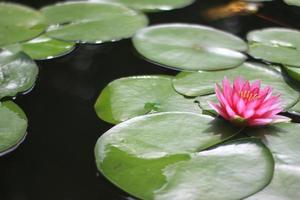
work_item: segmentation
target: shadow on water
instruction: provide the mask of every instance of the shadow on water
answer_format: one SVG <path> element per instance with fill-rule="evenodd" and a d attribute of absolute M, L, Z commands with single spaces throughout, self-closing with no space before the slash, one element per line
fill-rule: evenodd
<path fill-rule="evenodd" d="M 110 81 L 124 76 L 148 74 L 175 74 L 172 70 L 158 67 L 142 59 L 134 53 L 131 41 L 127 39 L 118 42 L 99 45 L 79 45 L 74 52 L 66 56 L 51 60 L 38 62 L 40 69 L 39 77 L 36 85 L 31 92 L 24 96 L 18 96 L 16 102 L 24 109 L 29 119 L 29 126 L 27 139 L 16 151 L 0 158 L 0 200 L 80 200 L 84 199 L 91 200 L 114 200 L 133 199 L 112 185 L 97 172 L 93 153 L 95 144 L 99 136 L 112 126 L 98 119 L 93 109 L 94 103 L 99 93 Z M 244 37 L 249 30 L 273 26 L 285 26 L 295 28 L 300 28 L 297 19 L 300 15 L 299 9 L 289 7 L 279 1 L 268 3 L 255 15 L 239 15 L 216 20 L 205 19 L 201 13 L 210 8 L 228 3 L 228 1 L 220 0 L 198 0 L 195 4 L 183 9 L 159 13 L 153 13 L 149 15 L 151 24 L 175 22 L 182 22 L 209 25 L 235 34 Z M 14 1 L 38 8 L 57 1 L 54 0 L 14 0 Z M 274 22 L 279 20 L 279 24 Z"/>

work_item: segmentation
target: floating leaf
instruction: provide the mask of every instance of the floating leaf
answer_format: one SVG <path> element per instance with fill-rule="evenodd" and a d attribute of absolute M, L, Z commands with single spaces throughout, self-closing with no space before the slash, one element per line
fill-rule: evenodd
<path fill-rule="evenodd" d="M 231 68 L 235 67 L 243 63 L 246 58 L 243 54 L 239 52 L 247 49 L 247 46 L 244 41 L 228 33 L 224 32 L 205 26 L 185 24 L 166 24 L 164 25 L 158 25 L 142 29 L 133 38 L 133 42 L 135 47 L 139 53 L 149 60 L 159 64 L 165 66 L 180 70 L 196 71 L 201 70 L 215 70 Z"/>
<path fill-rule="evenodd" d="M 297 101 L 299 102 L 290 109 L 288 110 L 291 112 L 293 112 L 300 113 L 300 101 Z"/>
<path fill-rule="evenodd" d="M 300 81 L 300 68 L 291 67 L 287 66 L 284 67 L 284 68 L 288 75 L 295 80 Z"/>
<path fill-rule="evenodd" d="M 6 3 L 0 2 L 0 46 L 11 44 L 31 39 L 37 36 L 43 32 L 46 27 L 45 21 L 43 15 L 37 11 L 34 10 L 28 7 L 19 5 L 20 4 Z"/>
<path fill-rule="evenodd" d="M 220 83 L 226 75 L 232 82 L 235 77 L 241 76 L 249 80 L 256 80 L 258 79 L 262 81 L 262 85 L 264 86 L 268 85 L 273 87 L 274 93 L 281 94 L 281 98 L 283 102 L 284 108 L 289 108 L 297 102 L 300 94 L 290 87 L 284 80 L 282 74 L 275 70 L 265 65 L 260 64 L 256 63 L 246 63 L 242 65 L 233 69 L 227 70 L 223 70 L 212 72 L 183 72 L 179 73 L 173 81 L 173 84 L 176 91 L 184 95 L 189 96 L 198 96 L 210 94 L 214 93 L 214 89 L 215 83 Z"/>
<path fill-rule="evenodd" d="M 196 0 L 141 0 L 143 1 L 139 0 L 91 0 L 89 1 L 96 2 L 103 1 L 110 2 L 114 2 L 123 4 L 132 8 L 148 12 L 155 11 L 161 11 L 170 10 L 187 6 L 193 3 Z"/>
<path fill-rule="evenodd" d="M 262 139 L 271 151 L 275 160 L 275 167 L 274 176 L 271 182 L 265 189 L 251 197 L 246 200 L 259 200 L 263 199 L 282 200 L 288 200 L 299 199 L 300 193 L 300 176 L 299 172 L 300 164 L 300 145 L 299 147 L 300 139 L 299 131 L 300 127 L 300 124 L 289 123 L 287 124 L 280 124 L 273 126 L 245 131 L 248 135 L 256 136 Z"/>
<path fill-rule="evenodd" d="M 250 44 L 249 47 L 249 54 L 256 58 L 276 63 L 286 64 L 288 65 L 300 67 L 299 56 L 300 58 L 300 32 L 296 30 L 287 29 L 283 28 L 267 28 L 265 29 L 252 31 L 248 33 L 247 38 Z"/>
<path fill-rule="evenodd" d="M 289 5 L 296 6 L 300 6 L 300 0 L 285 0 L 283 1 Z"/>
<path fill-rule="evenodd" d="M 0 155 L 6 154 L 16 148 L 23 140 L 26 134 L 27 124 L 27 119 L 23 111 L 14 103 L 10 101 L 8 101 L 0 103 Z"/>
<path fill-rule="evenodd" d="M 41 36 L 36 38 L 30 41 L 22 43 L 14 44 L 15 45 L 6 46 L 5 49 L 9 49 L 9 50 L 17 53 L 18 52 L 23 51 L 33 59 L 38 60 L 52 59 L 53 58 L 65 55 L 71 52 L 75 47 L 75 43 L 58 40 L 50 38 L 44 35 Z"/>
<path fill-rule="evenodd" d="M 18 92 L 23 92 L 33 87 L 35 81 L 38 73 L 38 68 L 34 61 L 30 59 L 27 55 L 21 52 L 15 54 L 7 50 L 0 50 L 0 98 L 7 96 L 15 96 Z"/>
<path fill-rule="evenodd" d="M 217 103 L 219 102 L 215 94 L 209 94 L 211 95 L 206 95 L 197 97 L 196 100 L 198 102 L 200 107 L 204 112 L 208 112 L 214 114 L 214 115 L 218 115 L 210 106 L 208 103 L 208 102 L 212 102 Z"/>
<path fill-rule="evenodd" d="M 105 121 L 112 123 L 118 123 L 136 116 L 142 115 L 155 112 L 178 111 L 183 111 L 201 113 L 200 109 L 196 103 L 194 103 L 194 99 L 188 99 L 175 92 L 172 86 L 172 76 L 133 76 L 135 77 L 130 77 L 118 79 L 112 82 L 106 87 L 103 90 L 97 100 L 95 107 L 98 116 Z"/>
<path fill-rule="evenodd" d="M 269 2 L 274 0 L 246 0 L 244 1 L 251 2 Z"/>
<path fill-rule="evenodd" d="M 141 199 L 175 199 L 188 200 L 192 199 L 203 200 L 212 199 L 216 200 L 241 199 L 258 191 L 268 184 L 272 177 L 273 169 L 273 161 L 269 151 L 256 139 L 240 140 L 222 145 L 209 150 L 204 150 L 226 139 L 237 133 L 237 129 L 224 121 L 207 116 L 189 113 L 160 113 L 137 117 L 117 125 L 101 136 L 96 145 L 95 152 L 98 169 L 113 183 L 127 192 Z"/>
<path fill-rule="evenodd" d="M 67 3 L 61 3 L 49 6 L 43 8 L 42 11 L 52 26 L 47 30 L 47 35 L 54 38 L 69 41 L 93 43 L 98 43 L 118 40 L 131 37 L 137 30 L 147 25 L 148 21 L 145 15 L 144 15 L 119 4 L 115 4 L 102 2 L 97 3 L 89 2 L 71 2 Z"/>

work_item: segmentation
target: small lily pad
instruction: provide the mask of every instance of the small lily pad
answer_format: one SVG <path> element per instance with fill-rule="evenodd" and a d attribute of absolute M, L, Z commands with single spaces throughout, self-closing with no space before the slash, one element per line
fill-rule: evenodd
<path fill-rule="evenodd" d="M 215 83 L 220 83 L 226 75 L 232 82 L 236 77 L 241 76 L 248 80 L 261 80 L 263 86 L 270 85 L 274 90 L 274 94 L 281 94 L 281 98 L 283 103 L 284 108 L 288 109 L 294 105 L 298 101 L 299 97 L 299 93 L 293 89 L 285 82 L 284 78 L 281 73 L 274 69 L 265 65 L 256 63 L 247 63 L 235 68 L 227 70 L 223 70 L 212 72 L 183 72 L 179 73 L 173 81 L 173 85 L 176 91 L 184 95 L 193 97 L 205 95 L 214 93 L 214 89 Z"/>
<path fill-rule="evenodd" d="M 250 44 L 249 47 L 249 54 L 256 58 L 265 60 L 271 62 L 289 65 L 293 66 L 300 67 L 300 63 L 299 59 L 300 55 L 300 32 L 296 30 L 281 28 L 267 28 L 265 29 L 252 31 L 248 33 L 247 38 Z"/>
<path fill-rule="evenodd" d="M 182 8 L 191 4 L 196 0 L 91 0 L 89 1 L 96 2 L 103 1 L 120 3 L 130 7 L 136 9 L 148 12 L 158 11 L 162 11 L 171 10 L 178 8 Z"/>
<path fill-rule="evenodd" d="M 192 199 L 203 200 L 211 199 L 220 200 L 242 199 L 260 190 L 269 183 L 273 173 L 273 159 L 267 148 L 256 139 L 239 140 L 227 143 L 208 150 L 206 149 L 231 137 L 239 130 L 222 120 L 207 116 L 189 113 L 174 113 L 161 113 L 137 117 L 115 126 L 100 137 L 95 148 L 95 153 L 98 169 L 113 183 L 127 192 L 141 199 L 175 199 L 188 200 Z"/>
<path fill-rule="evenodd" d="M 228 33 L 204 26 L 187 24 L 165 24 L 163 25 L 157 25 L 145 28 L 137 32 L 137 33 L 133 38 L 133 43 L 137 51 L 143 56 L 151 61 L 161 65 L 179 70 L 193 71 L 204 70 L 216 70 L 232 68 L 242 64 L 246 58 L 246 56 L 239 52 L 244 51 L 248 48 L 243 40 Z"/>
<path fill-rule="evenodd" d="M 0 5 L 0 46 L 2 46 L 15 43 L 20 42 L 31 39 L 37 36 L 43 32 L 47 26 L 44 18 L 42 14 L 35 10 L 31 8 L 17 4 L 11 3 L 7 3 L 1 2 Z"/>
<path fill-rule="evenodd" d="M 270 184 L 264 189 L 262 191 L 246 199 L 249 200 L 272 199 L 289 200 L 298 199 L 300 195 L 300 176 L 299 172 L 300 164 L 300 160 L 299 156 L 300 152 L 300 136 L 299 134 L 300 124 L 290 123 L 285 124 L 280 124 L 272 126 L 267 127 L 248 130 L 244 131 L 249 135 L 259 137 L 265 143 L 272 153 L 275 160 L 275 167 L 274 176 Z"/>
<path fill-rule="evenodd" d="M 289 5 L 296 6 L 300 6 L 300 0 L 285 0 L 283 1 Z"/>
<path fill-rule="evenodd" d="M 25 54 L 21 52 L 17 53 L 13 53 L 7 50 L 0 50 L 0 98 L 8 96 L 15 96 L 17 93 L 26 91 L 33 87 L 34 84 L 37 77 L 38 72 L 38 68 L 34 61 L 29 57 Z"/>
<path fill-rule="evenodd" d="M 188 99 L 177 93 L 175 91 L 172 86 L 172 76 L 157 76 L 153 75 L 151 76 L 137 76 L 118 79 L 112 82 L 104 88 L 96 102 L 95 107 L 97 114 L 102 120 L 115 124 L 129 119 L 136 116 L 143 115 L 155 112 L 178 111 L 183 111 L 201 113 L 201 110 L 195 102 L 193 98 Z"/>
<path fill-rule="evenodd" d="M 116 4 L 104 2 L 69 2 L 67 3 L 59 3 L 54 5 L 46 6 L 41 10 L 51 25 L 46 34 L 51 37 L 62 40 L 79 42 L 84 43 L 99 43 L 118 40 L 131 37 L 138 29 L 145 27 L 148 23 L 147 17 L 143 14 L 128 8 L 119 4 Z"/>
<path fill-rule="evenodd" d="M 27 124 L 27 119 L 24 112 L 14 103 L 10 101 L 8 101 L 0 103 L 0 155 L 3 155 L 11 151 L 17 147 L 23 140 L 26 134 Z"/>
<path fill-rule="evenodd" d="M 67 54 L 71 52 L 75 47 L 75 43 L 58 40 L 50 38 L 44 35 L 41 36 L 27 42 L 15 44 L 14 45 L 6 46 L 5 49 L 9 49 L 9 50 L 17 53 L 18 52 L 22 51 L 28 55 L 33 59 L 37 60 L 41 60 L 50 59 L 62 56 Z"/>

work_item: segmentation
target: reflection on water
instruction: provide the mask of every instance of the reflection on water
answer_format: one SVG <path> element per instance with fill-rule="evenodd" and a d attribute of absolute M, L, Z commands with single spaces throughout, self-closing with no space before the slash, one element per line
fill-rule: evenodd
<path fill-rule="evenodd" d="M 229 4 L 224 4 L 224 5 L 211 8 L 204 12 L 203 14 L 207 19 L 212 20 L 220 19 L 228 17 L 230 17 L 238 15 L 249 15 L 258 12 L 259 8 L 262 7 L 263 4 L 262 3 L 254 2 L 248 2 L 241 0 L 235 0 L 228 3 Z"/>

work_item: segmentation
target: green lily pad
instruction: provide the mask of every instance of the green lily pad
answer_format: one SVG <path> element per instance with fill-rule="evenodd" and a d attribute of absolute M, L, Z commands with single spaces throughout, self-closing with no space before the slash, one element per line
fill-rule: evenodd
<path fill-rule="evenodd" d="M 300 0 L 285 0 L 283 1 L 289 5 L 296 6 L 300 6 Z"/>
<path fill-rule="evenodd" d="M 252 31 L 248 33 L 247 38 L 250 44 L 249 47 L 249 54 L 256 58 L 265 60 L 271 62 L 284 64 L 294 66 L 300 67 L 299 56 L 300 58 L 300 32 L 296 30 L 287 29 L 283 28 L 267 28 L 265 29 Z"/>
<path fill-rule="evenodd" d="M 41 36 L 27 42 L 10 45 L 5 47 L 5 49 L 8 49 L 13 52 L 18 52 L 23 51 L 33 59 L 37 60 L 41 60 L 50 59 L 58 57 L 65 55 L 69 53 L 73 50 L 75 49 L 75 43 L 58 40 L 50 38 L 44 35 Z"/>
<path fill-rule="evenodd" d="M 300 101 L 298 101 L 297 104 L 296 104 L 290 109 L 288 110 L 291 112 L 300 113 Z"/>
<path fill-rule="evenodd" d="M 218 100 L 215 94 L 212 94 L 208 95 L 200 96 L 196 97 L 196 101 L 198 102 L 200 107 L 203 111 L 203 112 L 207 112 L 215 115 L 219 115 L 209 106 L 208 102 L 212 102 L 217 103 L 218 101 Z"/>
<path fill-rule="evenodd" d="M 182 8 L 187 6 L 193 3 L 196 0 L 105 0 L 103 1 L 110 2 L 114 2 L 123 4 L 132 8 L 148 12 L 155 11 L 161 11 L 172 10 L 178 8 Z M 102 0 L 100 0 L 91 0 L 89 1 L 98 2 Z"/>
<path fill-rule="evenodd" d="M 5 154 L 15 149 L 23 140 L 25 138 L 27 126 L 27 119 L 24 112 L 14 103 L 10 101 L 8 101 L 0 103 L 0 138 L 0 156 Z"/>
<path fill-rule="evenodd" d="M 137 51 L 143 56 L 151 61 L 164 66 L 180 70 L 194 71 L 203 70 L 218 70 L 236 67 L 244 62 L 246 58 L 246 56 L 239 52 L 244 51 L 248 48 L 243 40 L 228 33 L 204 26 L 187 24 L 165 24 L 163 25 L 157 25 L 140 30 L 133 38 L 133 43 Z"/>
<path fill-rule="evenodd" d="M 11 44 L 31 39 L 37 36 L 43 32 L 47 26 L 44 18 L 42 14 L 37 11 L 32 9 L 28 7 L 17 4 L 0 2 L 0 46 Z"/>
<path fill-rule="evenodd" d="M 112 82 L 104 88 L 96 102 L 95 107 L 97 114 L 102 120 L 112 123 L 118 123 L 140 115 L 143 115 L 155 112 L 178 111 L 201 113 L 201 110 L 195 102 L 193 98 L 188 99 L 177 93 L 175 91 L 172 86 L 172 76 L 157 76 L 153 75 L 151 76 L 137 76 L 118 79 Z"/>
<path fill-rule="evenodd" d="M 295 80 L 299 81 L 300 83 L 300 68 L 291 67 L 287 66 L 284 67 L 284 68 L 288 75 Z"/>
<path fill-rule="evenodd" d="M 148 24 L 148 20 L 145 15 L 136 11 L 130 9 L 122 5 L 102 2 L 97 3 L 91 2 L 70 2 L 66 3 L 61 3 L 44 7 L 41 11 L 46 16 L 48 21 L 52 26 L 48 29 L 46 34 L 51 37 L 62 40 L 86 43 L 99 43 L 118 40 L 131 37 L 137 30 L 144 27 Z"/>
<path fill-rule="evenodd" d="M 268 184 L 273 175 L 273 160 L 269 151 L 257 139 L 240 140 L 232 142 L 207 150 L 206 149 L 231 137 L 237 133 L 237 129 L 222 120 L 207 116 L 189 113 L 161 113 L 137 117 L 117 125 L 101 136 L 96 145 L 95 153 L 98 169 L 113 183 L 127 192 L 141 199 L 175 199 L 188 200 L 192 199 L 203 200 L 211 199 L 218 200 L 241 199 L 258 191 Z"/>
<path fill-rule="evenodd" d="M 284 80 L 282 74 L 268 66 L 256 63 L 245 63 L 240 66 L 233 69 L 227 70 L 223 70 L 212 72 L 183 72 L 179 73 L 173 81 L 173 85 L 176 91 L 184 95 L 189 96 L 198 96 L 210 94 L 214 93 L 214 89 L 215 83 L 220 83 L 226 75 L 232 82 L 236 77 L 241 76 L 251 81 L 260 79 L 263 87 L 267 85 L 272 86 L 275 94 L 281 94 L 281 98 L 283 103 L 284 108 L 288 109 L 294 105 L 298 101 L 299 97 L 299 93 L 290 87 Z"/>
<path fill-rule="evenodd" d="M 7 50 L 2 50 L 2 52 L 0 48 L 0 98 L 8 96 L 15 96 L 17 93 L 26 91 L 33 87 L 38 73 L 38 68 L 34 61 L 25 54 L 21 52 L 15 54 Z"/>
<path fill-rule="evenodd" d="M 246 200 L 254 200 L 268 199 L 281 200 L 293 200 L 299 199 L 300 193 L 300 176 L 299 172 L 300 164 L 300 145 L 299 147 L 300 139 L 299 131 L 300 127 L 300 124 L 289 123 L 287 124 L 280 124 L 273 126 L 245 131 L 248 135 L 252 135 L 257 137 L 262 138 L 263 142 L 265 143 L 272 153 L 275 160 L 275 167 L 274 176 L 271 182 L 265 189 L 251 197 Z"/>
<path fill-rule="evenodd" d="M 274 0 L 244 0 L 247 2 L 269 2 Z"/>

